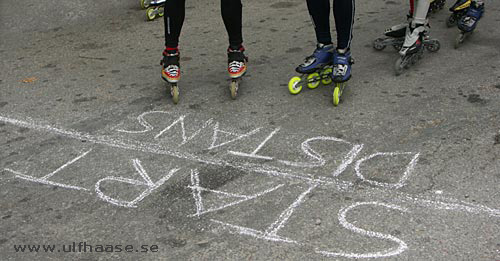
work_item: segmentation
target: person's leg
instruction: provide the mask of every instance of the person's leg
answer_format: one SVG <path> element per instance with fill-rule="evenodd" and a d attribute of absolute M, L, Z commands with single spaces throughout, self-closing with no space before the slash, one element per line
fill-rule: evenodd
<path fill-rule="evenodd" d="M 185 16 L 185 0 L 168 0 L 165 4 L 165 10 L 169 10 L 164 14 L 165 32 L 165 45 L 166 47 L 163 53 L 162 66 L 162 78 L 169 83 L 177 83 L 180 79 L 180 57 L 178 48 L 180 35 Z"/>
<path fill-rule="evenodd" d="M 165 46 L 168 48 L 177 48 L 179 43 L 179 39 L 182 28 L 184 22 L 185 14 L 185 0 L 167 0 L 165 4 L 165 10 L 167 10 L 164 15 L 165 33 Z"/>
<path fill-rule="evenodd" d="M 337 48 L 334 53 L 333 58 L 333 66 L 334 66 L 332 75 L 333 81 L 339 83 L 348 81 L 351 76 L 351 69 L 352 61 L 350 49 L 353 33 L 353 26 L 355 14 L 355 0 L 334 0 L 333 10 L 337 35 Z"/>
<path fill-rule="evenodd" d="M 306 2 L 310 16 L 314 26 L 316 36 L 317 44 L 316 48 L 312 55 L 306 57 L 305 61 L 296 68 L 296 71 L 303 74 L 309 74 L 323 68 L 327 65 L 331 63 L 334 48 L 330 31 L 330 22 L 329 18 L 330 14 L 330 0 L 307 0 Z"/>
<path fill-rule="evenodd" d="M 332 44 L 331 32 L 330 31 L 330 19 L 329 21 L 330 13 L 330 0 L 306 0 L 307 4 L 308 10 L 314 25 L 317 41 L 319 43 L 324 45 L 328 45 Z"/>
<path fill-rule="evenodd" d="M 413 53 L 417 51 L 421 48 L 422 44 L 420 40 L 419 40 L 422 34 L 427 31 L 428 27 L 427 16 L 429 9 L 430 4 L 430 0 L 415 0 L 415 3 L 412 21 L 406 31 L 405 42 L 404 40 L 403 46 L 400 52 L 401 55 L 405 55 L 408 53 Z"/>
<path fill-rule="evenodd" d="M 221 0 L 221 12 L 223 21 L 228 34 L 229 40 L 229 46 L 227 50 L 228 60 L 228 68 L 229 76 L 234 79 L 242 77 L 246 73 L 247 69 L 247 58 L 244 53 L 245 50 L 242 44 L 243 43 L 242 30 L 242 5 L 241 0 Z"/>
<path fill-rule="evenodd" d="M 431 0 L 417 0 L 417 4 L 416 2 L 413 18 L 413 23 L 416 24 L 422 24 L 420 25 L 426 24 L 428 11 L 429 11 L 430 1 Z"/>
<path fill-rule="evenodd" d="M 242 32 L 242 5 L 241 0 L 221 0 L 221 8 L 222 18 L 229 37 L 229 46 L 234 49 L 238 49 L 242 45 L 243 41 Z"/>
<path fill-rule="evenodd" d="M 336 29 L 337 33 L 337 49 L 349 49 L 351 44 L 352 38 L 352 34 L 355 12 L 355 0 L 334 0 L 333 9 L 334 16 Z"/>

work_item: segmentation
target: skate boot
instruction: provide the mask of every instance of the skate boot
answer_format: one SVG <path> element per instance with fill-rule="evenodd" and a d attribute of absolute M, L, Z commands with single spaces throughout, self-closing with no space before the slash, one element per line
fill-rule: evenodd
<path fill-rule="evenodd" d="M 440 42 L 435 39 L 430 39 L 428 32 L 429 27 L 427 23 L 425 24 L 417 24 L 412 22 L 407 29 L 405 40 L 401 49 L 399 53 L 400 55 L 399 59 L 396 61 L 395 68 L 396 75 L 400 75 L 404 70 L 415 64 L 418 60 L 422 58 L 423 54 L 424 48 L 431 52 L 437 52 L 440 48 Z"/>
<path fill-rule="evenodd" d="M 458 21 L 462 19 L 466 14 L 470 5 L 471 5 L 472 1 L 473 0 L 457 0 L 455 4 L 449 9 L 451 13 L 449 17 L 446 22 L 447 27 L 452 27 L 457 25 Z"/>
<path fill-rule="evenodd" d="M 228 70 L 231 81 L 230 87 L 231 95 L 232 99 L 236 99 L 240 82 L 242 78 L 245 74 L 247 70 L 247 66 L 248 58 L 244 53 L 245 49 L 241 44 L 239 47 L 234 48 L 230 46 L 227 51 L 228 59 Z"/>
<path fill-rule="evenodd" d="M 305 61 L 296 68 L 296 72 L 302 74 L 299 78 L 299 76 L 292 77 L 289 82 L 288 86 L 290 94 L 297 94 L 301 92 L 303 84 L 307 84 L 307 88 L 313 89 L 317 88 L 321 81 L 324 85 L 328 85 L 332 83 L 331 74 L 333 72 L 332 65 L 332 60 L 334 49 L 332 44 L 327 45 L 318 43 L 316 48 L 312 55 L 306 57 Z"/>
<path fill-rule="evenodd" d="M 373 44 L 373 48 L 378 51 L 382 51 L 383 50 L 388 46 L 392 46 L 395 50 L 399 51 L 401 48 L 404 42 L 406 30 L 408 26 L 408 23 L 402 23 L 404 24 L 399 24 L 391 27 L 385 30 L 384 35 L 386 36 L 383 38 L 378 38 L 374 40 Z M 411 21 L 411 18 L 408 19 Z"/>
<path fill-rule="evenodd" d="M 161 62 L 162 68 L 162 79 L 166 81 L 170 88 L 170 93 L 173 100 L 174 104 L 177 104 L 179 100 L 179 89 L 177 84 L 180 79 L 181 74 L 180 69 L 180 56 L 179 52 L 177 48 L 167 48 L 163 53 L 163 58 Z"/>
<path fill-rule="evenodd" d="M 399 51 L 403 45 L 408 25 L 413 21 L 412 15 L 411 10 L 407 15 L 407 23 L 398 24 L 386 29 L 384 32 L 384 38 L 378 38 L 374 40 L 372 45 L 375 50 L 380 51 L 384 50 L 388 46 L 392 46 L 395 50 Z"/>
<path fill-rule="evenodd" d="M 164 15 L 164 5 L 166 1 L 167 0 L 141 0 L 141 6 L 143 6 L 142 3 L 144 2 L 147 9 L 146 10 L 146 18 L 148 21 L 152 21 L 158 17 L 163 17 Z"/>
<path fill-rule="evenodd" d="M 472 34 L 476 27 L 478 22 L 484 14 L 484 4 L 482 0 L 476 0 L 471 3 L 466 13 L 458 22 L 458 28 L 460 29 L 460 33 L 456 39 L 454 48 L 457 49 L 460 45 L 468 36 Z"/>
<path fill-rule="evenodd" d="M 354 62 L 351 56 L 350 50 L 346 49 L 338 49 L 334 51 L 333 62 L 333 67 L 332 78 L 335 85 L 333 95 L 333 102 L 334 106 L 338 105 L 340 101 L 340 98 L 344 90 L 347 85 L 347 81 L 351 78 L 351 67 Z"/>

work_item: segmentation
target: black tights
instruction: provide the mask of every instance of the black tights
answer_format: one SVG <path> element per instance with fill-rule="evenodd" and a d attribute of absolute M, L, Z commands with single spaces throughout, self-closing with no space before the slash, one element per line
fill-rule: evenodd
<path fill-rule="evenodd" d="M 179 44 L 179 38 L 184 20 L 185 16 L 185 0 L 167 0 L 165 4 L 165 14 L 164 18 L 165 26 L 165 45 L 169 48 L 177 48 Z M 221 10 L 223 21 L 229 36 L 229 43 L 231 47 L 237 48 L 243 43 L 242 34 L 242 7 L 241 0 L 221 0 Z"/>
<path fill-rule="evenodd" d="M 355 0 L 333 0 L 333 11 L 337 35 L 337 48 L 341 49 L 350 48 L 352 37 L 352 30 L 354 21 L 355 7 Z M 314 23 L 317 40 L 319 43 L 326 44 L 332 44 L 332 39 L 330 31 L 330 0 L 307 0 L 308 9 Z"/>

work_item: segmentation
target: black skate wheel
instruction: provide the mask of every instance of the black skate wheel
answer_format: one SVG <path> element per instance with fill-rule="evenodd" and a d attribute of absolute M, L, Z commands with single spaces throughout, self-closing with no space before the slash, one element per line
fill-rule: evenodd
<path fill-rule="evenodd" d="M 446 24 L 448 28 L 455 26 L 456 26 L 457 22 L 457 18 L 456 20 L 454 13 L 453 15 L 452 13 L 446 21 Z"/>
<path fill-rule="evenodd" d="M 430 52 L 435 52 L 439 51 L 441 46 L 440 47 L 440 42 L 437 40 L 432 40 L 430 43 L 425 45 L 426 49 Z"/>
<path fill-rule="evenodd" d="M 383 44 L 384 40 L 383 38 L 378 38 L 373 41 L 373 45 L 372 45 L 375 50 L 380 51 L 384 50 L 386 46 Z"/>

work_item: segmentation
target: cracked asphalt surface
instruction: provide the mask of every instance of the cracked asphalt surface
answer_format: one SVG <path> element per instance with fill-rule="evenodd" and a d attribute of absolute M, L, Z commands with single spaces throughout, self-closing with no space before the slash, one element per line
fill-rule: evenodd
<path fill-rule="evenodd" d="M 446 27 L 447 9 L 431 15 L 432 36 L 442 43 L 438 53 L 426 52 L 422 60 L 401 76 L 394 76 L 393 65 L 398 55 L 391 47 L 379 53 L 370 45 L 386 27 L 401 22 L 407 9 L 407 1 L 358 1 L 352 53 L 356 61 L 351 80 L 338 107 L 332 107 L 332 86 L 324 86 L 292 96 L 286 88 L 296 66 L 314 49 L 314 34 L 304 0 L 244 1 L 244 40 L 250 62 L 237 99 L 230 100 L 226 70 L 226 35 L 219 13 L 219 0 L 189 0 L 181 42 L 183 78 L 180 83 L 181 101 L 174 106 L 160 74 L 159 62 L 163 46 L 163 20 L 147 21 L 137 1 L 21 1 L 3 0 L 0 4 L 0 260 L 345 260 L 358 259 L 403 260 L 500 260 L 500 27 L 500 1 L 486 1 L 487 11 L 476 31 L 457 51 L 452 47 L 459 29 Z M 54 252 L 15 252 L 18 245 L 56 245 Z M 65 253 L 72 242 L 93 245 L 93 252 Z M 115 247 L 113 253 L 96 251 L 99 244 Z M 134 245 L 132 252 L 117 251 L 116 245 Z"/>

